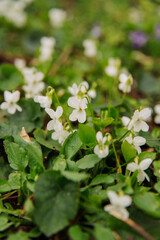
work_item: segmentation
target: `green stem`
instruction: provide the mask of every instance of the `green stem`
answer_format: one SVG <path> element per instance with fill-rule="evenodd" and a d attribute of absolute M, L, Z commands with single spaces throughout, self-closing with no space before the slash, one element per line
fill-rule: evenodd
<path fill-rule="evenodd" d="M 88 94 L 87 92 L 87 96 L 88 106 L 93 120 L 94 116 L 94 113 L 91 102 L 90 98 Z"/>
<path fill-rule="evenodd" d="M 119 173 L 122 173 L 121 165 L 120 164 L 117 153 L 115 147 L 114 142 L 112 140 L 112 145 L 114 154 L 116 159 L 117 165 L 119 169 Z"/>
<path fill-rule="evenodd" d="M 17 190 L 15 190 L 11 192 L 6 194 L 1 198 L 0 199 L 1 201 L 4 200 L 12 195 L 17 192 L 19 191 Z"/>

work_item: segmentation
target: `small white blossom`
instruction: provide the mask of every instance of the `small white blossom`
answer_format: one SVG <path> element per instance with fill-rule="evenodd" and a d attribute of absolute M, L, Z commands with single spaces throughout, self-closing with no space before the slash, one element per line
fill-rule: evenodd
<path fill-rule="evenodd" d="M 45 86 L 44 82 L 42 82 L 43 78 L 44 78 L 44 74 L 42 72 L 38 72 L 35 68 L 29 68 L 27 67 L 23 69 L 22 72 L 24 76 L 25 81 L 25 85 L 23 87 L 24 92 L 25 90 L 25 94 L 26 98 L 33 98 L 38 95 L 44 90 Z"/>
<path fill-rule="evenodd" d="M 55 39 L 52 37 L 42 37 L 40 41 L 41 43 L 40 50 L 40 54 L 39 59 L 41 62 L 50 61 L 52 59 L 53 51 L 54 53 Z"/>
<path fill-rule="evenodd" d="M 68 87 L 69 92 L 74 96 L 76 96 L 78 94 L 79 90 L 79 85 L 78 87 L 76 83 L 75 83 L 71 86 L 73 87 Z"/>
<path fill-rule="evenodd" d="M 40 103 L 40 106 L 43 108 L 50 108 L 50 107 L 52 103 L 52 99 L 47 96 L 35 96 L 34 99 L 35 102 Z"/>
<path fill-rule="evenodd" d="M 110 213 L 111 214 L 116 216 L 116 214 L 114 214 L 114 211 L 118 212 L 122 218 L 127 219 L 129 216 L 129 214 L 127 210 L 126 211 L 126 207 L 130 206 L 132 202 L 132 201 L 131 197 L 127 195 L 119 196 L 118 196 L 116 192 L 112 191 L 108 191 L 107 194 L 109 199 L 111 203 L 111 204 L 105 206 L 104 209 L 106 211 Z"/>
<path fill-rule="evenodd" d="M 129 136 L 125 138 L 126 141 L 132 145 L 133 145 L 133 147 L 137 150 L 138 154 L 141 153 L 141 149 L 140 146 L 142 146 L 146 143 L 146 139 L 140 136 L 137 136 L 133 138 L 130 136 Z"/>
<path fill-rule="evenodd" d="M 66 139 L 71 133 L 64 129 L 64 128 L 61 122 L 60 122 L 56 124 L 55 132 L 53 132 L 51 137 L 52 137 L 53 140 L 58 140 L 58 141 L 62 146 L 63 144 Z"/>
<path fill-rule="evenodd" d="M 65 11 L 61 9 L 53 8 L 54 9 L 50 9 L 49 14 L 48 12 L 49 16 L 50 22 L 53 27 L 57 27 L 57 28 L 61 27 L 66 19 L 67 16 L 66 11 Z"/>
<path fill-rule="evenodd" d="M 109 148 L 107 144 L 106 145 L 107 137 L 103 137 L 102 133 L 100 131 L 98 132 L 97 132 L 96 136 L 98 144 L 95 146 L 94 151 L 95 154 L 98 155 L 99 158 L 104 158 L 108 155 L 109 151 Z"/>
<path fill-rule="evenodd" d="M 134 162 L 130 163 L 127 165 L 127 169 L 132 172 L 136 171 L 137 170 L 138 170 L 138 174 L 137 178 L 138 182 L 143 181 L 144 181 L 146 177 L 147 181 L 151 181 L 150 180 L 148 176 L 144 171 L 144 170 L 148 169 L 152 162 L 152 159 L 148 158 L 143 160 L 139 163 L 141 164 L 138 164 Z"/>
<path fill-rule="evenodd" d="M 109 58 L 111 59 L 108 60 L 108 65 L 105 69 L 105 73 L 109 76 L 113 77 L 117 77 L 119 72 L 119 70 L 121 63 L 120 59 Z"/>
<path fill-rule="evenodd" d="M 86 121 L 86 114 L 85 110 L 87 107 L 87 100 L 86 98 L 80 99 L 75 98 L 77 97 L 70 97 L 68 100 L 68 105 L 71 107 L 76 109 L 70 114 L 69 119 L 72 121 L 74 121 L 78 120 L 78 122 L 83 123 Z"/>
<path fill-rule="evenodd" d="M 91 57 L 91 58 L 96 56 L 97 52 L 96 44 L 94 40 L 88 39 L 87 39 L 83 41 L 84 51 L 85 56 L 90 57 Z"/>
<path fill-rule="evenodd" d="M 151 112 L 150 108 L 145 108 L 140 111 L 138 110 L 135 111 L 131 121 L 130 122 L 128 126 L 128 130 L 134 129 L 133 130 L 136 132 L 142 131 L 141 130 L 146 132 L 147 131 L 149 130 L 149 126 L 148 125 L 145 121 L 148 119 L 151 114 Z"/>
<path fill-rule="evenodd" d="M 156 124 L 160 124 L 160 104 L 156 104 L 158 105 L 155 105 L 154 110 L 156 114 L 155 118 L 154 116 L 154 121 Z"/>
<path fill-rule="evenodd" d="M 21 113 L 22 109 L 19 105 L 15 104 L 19 101 L 20 97 L 20 92 L 18 91 L 16 91 L 12 93 L 8 91 L 6 91 L 5 90 L 4 95 L 5 102 L 2 103 L 0 107 L 1 109 L 6 110 L 9 112 L 7 113 L 13 114 L 17 111 L 16 110 L 20 111 Z"/>
<path fill-rule="evenodd" d="M 90 89 L 89 92 L 88 89 L 89 89 L 89 85 L 87 81 L 84 81 L 78 85 L 75 83 L 71 86 L 73 87 L 68 87 L 69 92 L 74 96 L 79 99 L 80 98 L 86 97 L 86 94 L 88 90 L 88 92 L 88 94 L 90 98 L 95 98 L 96 96 L 96 91 L 94 89 Z"/>
<path fill-rule="evenodd" d="M 90 89 L 88 92 L 89 97 L 93 99 L 96 98 L 96 94 L 97 96 L 95 89 Z"/>
<path fill-rule="evenodd" d="M 14 65 L 21 71 L 26 67 L 26 61 L 23 59 L 16 58 L 14 61 Z"/>
<path fill-rule="evenodd" d="M 129 93 L 131 90 L 131 86 L 133 82 L 133 79 L 131 75 L 129 75 L 129 76 L 124 73 L 121 73 L 119 77 L 119 82 L 120 80 L 119 86 L 118 86 L 121 91 L 125 93 Z"/>
<path fill-rule="evenodd" d="M 58 121 L 61 116 L 62 116 L 63 112 L 63 108 L 60 106 L 58 106 L 55 112 L 54 110 L 53 110 L 49 108 L 46 108 L 45 110 L 52 120 L 48 122 L 47 127 L 48 130 L 56 130 L 57 128 L 57 124 L 58 126 L 59 121 Z"/>

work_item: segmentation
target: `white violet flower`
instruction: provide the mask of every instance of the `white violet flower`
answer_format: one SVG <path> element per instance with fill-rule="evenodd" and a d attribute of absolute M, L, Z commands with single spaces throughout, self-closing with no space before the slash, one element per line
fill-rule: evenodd
<path fill-rule="evenodd" d="M 133 147 L 137 150 L 138 154 L 141 153 L 141 148 L 139 147 L 145 145 L 146 141 L 146 139 L 140 136 L 137 136 L 133 138 L 130 136 L 129 136 L 125 138 L 126 141 L 132 145 L 133 145 Z"/>
<path fill-rule="evenodd" d="M 109 58 L 108 63 L 108 65 L 105 69 L 105 73 L 109 76 L 113 77 L 117 77 L 121 63 L 120 59 Z"/>
<path fill-rule="evenodd" d="M 63 144 L 66 139 L 71 133 L 64 129 L 64 127 L 60 121 L 57 125 L 56 123 L 56 127 L 54 128 L 55 132 L 53 132 L 51 137 L 52 137 L 53 140 L 58 140 L 58 141 L 62 146 Z"/>
<path fill-rule="evenodd" d="M 90 39 L 87 39 L 83 41 L 84 53 L 85 56 L 90 57 L 95 57 L 97 53 L 96 45 L 95 41 Z"/>
<path fill-rule="evenodd" d="M 148 119 L 151 114 L 151 112 L 150 108 L 145 108 L 139 111 L 140 110 L 137 110 L 135 111 L 131 121 L 130 122 L 128 126 L 128 130 L 134 129 L 133 130 L 136 132 L 142 131 L 141 130 L 145 132 L 149 130 L 149 126 L 148 125 L 145 121 Z"/>
<path fill-rule="evenodd" d="M 109 151 L 109 148 L 107 144 L 106 143 L 107 139 L 106 135 L 104 138 L 101 132 L 99 132 L 101 131 L 97 132 L 96 136 L 98 144 L 95 146 L 94 151 L 95 154 L 98 155 L 99 158 L 104 158 L 108 155 Z"/>
<path fill-rule="evenodd" d="M 52 10 L 51 8 L 48 14 L 50 19 L 50 22 L 53 27 L 57 27 L 57 28 L 61 27 L 66 19 L 67 16 L 66 11 L 65 11 L 61 9 L 53 8 Z"/>
<path fill-rule="evenodd" d="M 45 110 L 52 120 L 48 122 L 47 127 L 48 130 L 56 130 L 57 128 L 57 124 L 58 126 L 59 121 L 58 121 L 61 116 L 62 116 L 63 112 L 63 108 L 60 106 L 58 106 L 55 112 L 54 110 L 53 110 L 49 108 L 46 108 Z"/>
<path fill-rule="evenodd" d="M 86 121 L 86 114 L 85 109 L 87 109 L 87 105 L 88 103 L 86 98 L 80 99 L 75 98 L 77 97 L 70 97 L 68 100 L 68 105 L 73 108 L 75 108 L 71 114 L 70 114 L 69 118 L 71 121 L 75 121 L 78 120 L 78 122 L 83 123 Z"/>
<path fill-rule="evenodd" d="M 118 86 L 120 90 L 124 93 L 129 93 L 131 90 L 131 86 L 133 83 L 133 79 L 131 75 L 128 76 L 127 74 L 123 73 L 121 73 L 119 77 L 119 82 L 120 80 L 119 86 Z"/>
<path fill-rule="evenodd" d="M 105 206 L 104 209 L 104 210 L 117 217 L 116 212 L 114 215 L 114 211 L 118 212 L 120 215 L 120 219 L 122 216 L 125 220 L 126 219 L 129 217 L 129 213 L 128 212 L 126 209 L 126 207 L 130 206 L 132 202 L 132 200 L 130 196 L 126 195 L 118 196 L 116 192 L 112 191 L 108 191 L 107 194 L 109 199 L 111 203 L 111 204 Z"/>
<path fill-rule="evenodd" d="M 155 118 L 154 116 L 154 121 L 156 124 L 160 124 L 160 104 L 156 104 L 158 105 L 155 105 L 154 110 L 156 114 Z"/>
<path fill-rule="evenodd" d="M 35 102 L 40 103 L 40 106 L 43 108 L 50 108 L 50 107 L 52 103 L 52 99 L 47 96 L 35 96 L 34 99 Z"/>
<path fill-rule="evenodd" d="M 150 180 L 148 176 L 144 171 L 144 170 L 148 169 L 152 162 L 152 159 L 148 158 L 143 160 L 139 163 L 141 164 L 137 164 L 136 162 L 129 163 L 127 166 L 127 169 L 132 172 L 136 171 L 137 170 L 138 170 L 138 174 L 137 178 L 138 182 L 143 181 L 144 181 L 146 177 L 147 181 L 151 181 Z"/>
<path fill-rule="evenodd" d="M 42 62 L 49 61 L 53 58 L 52 57 L 54 50 L 55 42 L 56 42 L 54 38 L 52 37 L 42 37 L 40 41 L 41 43 L 40 49 L 40 53 L 39 60 Z"/>
<path fill-rule="evenodd" d="M 17 58 L 14 60 L 14 64 L 21 72 L 26 66 L 26 61 L 24 59 Z"/>
<path fill-rule="evenodd" d="M 21 113 L 22 109 L 19 105 L 15 104 L 19 101 L 20 97 L 20 92 L 18 91 L 16 91 L 12 93 L 8 91 L 5 91 L 4 94 L 5 103 L 4 101 L 0 106 L 1 109 L 6 110 L 9 112 L 7 113 L 13 114 L 17 111 L 16 110 L 20 111 Z"/>

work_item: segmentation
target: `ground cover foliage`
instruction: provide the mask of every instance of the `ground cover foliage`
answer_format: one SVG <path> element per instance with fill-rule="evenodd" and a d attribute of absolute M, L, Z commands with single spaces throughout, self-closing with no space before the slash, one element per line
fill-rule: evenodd
<path fill-rule="evenodd" d="M 139 0 L 135 1 L 121 0 L 87 0 L 54 0 L 0 0 L 0 103 L 0 239 L 13 240 L 48 239 L 63 240 L 92 240 L 115 239 L 156 240 L 160 239 L 160 129 L 160 71 L 159 64 L 160 40 L 159 1 Z"/>

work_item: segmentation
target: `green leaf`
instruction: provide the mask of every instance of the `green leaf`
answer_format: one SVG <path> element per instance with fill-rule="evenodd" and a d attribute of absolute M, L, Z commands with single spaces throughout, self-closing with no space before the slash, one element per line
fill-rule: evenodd
<path fill-rule="evenodd" d="M 92 118 L 94 119 L 92 120 L 94 124 L 100 128 L 104 128 L 110 125 L 114 120 L 112 117 L 108 117 L 105 119 L 94 117 L 96 118 Z"/>
<path fill-rule="evenodd" d="M 9 64 L 2 64 L 0 68 L 0 90 L 4 91 L 7 90 L 13 90 L 19 86 L 21 86 L 23 84 L 24 80 L 23 81 L 23 76 L 19 70 L 13 65 Z"/>
<path fill-rule="evenodd" d="M 160 193 L 160 181 L 158 182 L 154 185 L 154 189 L 159 193 Z"/>
<path fill-rule="evenodd" d="M 20 132 L 22 127 L 26 127 L 25 128 L 27 132 L 31 132 L 34 128 L 38 128 L 42 127 L 44 119 L 45 113 L 46 112 L 42 112 L 39 104 L 34 102 L 34 100 L 32 99 L 21 99 L 19 103 L 19 104 L 22 108 L 22 112 L 18 112 L 18 110 L 14 115 L 10 115 L 8 118 L 11 126 L 14 128 L 14 126 L 18 126 L 19 132 Z"/>
<path fill-rule="evenodd" d="M 64 143 L 63 146 L 61 153 L 63 153 L 65 155 L 66 159 L 71 159 L 79 150 L 82 145 L 82 143 L 79 137 L 77 132 L 72 133 L 74 134 L 69 135 L 69 136 Z"/>
<path fill-rule="evenodd" d="M 160 218 L 160 197 L 158 195 L 151 192 L 141 192 L 137 194 L 134 197 L 134 202 L 137 207 L 148 214 L 154 217 L 156 217 Z"/>
<path fill-rule="evenodd" d="M 143 152 L 138 155 L 139 159 L 139 161 L 141 161 L 147 158 L 151 158 L 149 159 L 155 160 L 156 156 L 156 153 L 154 152 Z"/>
<path fill-rule="evenodd" d="M 8 192 L 11 191 L 11 187 L 7 181 L 0 178 L 0 193 Z"/>
<path fill-rule="evenodd" d="M 71 239 L 72 240 L 89 240 L 89 236 L 88 233 L 83 232 L 80 227 L 81 226 L 75 225 L 71 227 L 70 226 L 69 232 L 68 232 Z"/>
<path fill-rule="evenodd" d="M 122 144 L 121 147 L 124 158 L 127 163 L 133 160 L 134 157 L 136 157 L 137 153 L 136 149 L 130 144 L 125 140 Z"/>
<path fill-rule="evenodd" d="M 105 183 L 106 184 L 110 184 L 114 183 L 114 178 L 113 177 L 106 174 L 102 174 L 98 175 L 91 181 L 90 186 L 92 186 Z"/>
<path fill-rule="evenodd" d="M 41 129 L 36 129 L 33 134 L 34 136 L 37 141 L 38 142 L 42 145 L 50 149 L 53 149 L 54 146 L 57 150 L 60 150 L 61 148 L 60 143 L 59 145 L 58 141 L 53 140 L 50 135 L 47 135 L 46 131 L 45 131 Z"/>
<path fill-rule="evenodd" d="M 20 230 L 19 232 L 12 234 L 11 233 L 7 239 L 8 240 L 30 240 L 29 236 L 28 238 L 28 233 L 26 232 L 24 232 Z"/>
<path fill-rule="evenodd" d="M 10 185 L 12 190 L 16 189 L 20 189 L 23 185 L 24 181 L 25 183 L 26 178 L 26 174 L 23 172 L 16 172 L 18 171 L 11 173 L 9 176 L 8 182 Z"/>
<path fill-rule="evenodd" d="M 78 208 L 78 188 L 77 184 L 69 180 L 64 177 L 57 171 L 49 170 L 40 175 L 35 187 L 35 211 L 34 216 L 35 222 L 39 227 L 42 232 L 48 237 L 58 232 L 64 228 L 69 225 L 69 221 L 73 219 L 76 215 Z"/>
<path fill-rule="evenodd" d="M 115 240 L 115 238 L 110 228 L 104 227 L 98 224 L 96 224 L 95 227 L 94 231 L 94 235 L 96 239 L 96 240 L 100 240 L 104 239 L 108 240 L 106 239 L 111 240 Z"/>
<path fill-rule="evenodd" d="M 146 72 L 144 73 L 140 76 L 137 78 L 139 79 L 138 84 L 138 89 L 142 92 L 146 94 L 155 94 L 157 93 L 158 95 L 160 87 L 159 81 L 157 81 L 157 80 L 154 76 L 149 73 Z"/>
<path fill-rule="evenodd" d="M 76 164 L 78 167 L 78 168 L 82 169 L 86 169 L 93 168 L 97 163 L 101 161 L 101 159 L 95 154 L 91 154 L 87 155 L 81 159 L 76 162 Z"/>
<path fill-rule="evenodd" d="M 18 134 L 19 133 L 20 133 L 21 128 L 19 128 L 19 126 L 14 125 L 10 122 L 2 122 L 0 125 L 0 138 L 4 138 L 10 136 L 14 136 Z"/>
<path fill-rule="evenodd" d="M 5 215 L 1 215 L 0 218 L 0 232 L 4 231 L 10 227 L 12 225 L 14 224 L 12 222 L 8 223 L 8 217 Z"/>
<path fill-rule="evenodd" d="M 86 173 L 81 173 L 70 171 L 62 171 L 61 174 L 68 179 L 73 181 L 77 182 L 88 179 L 90 175 Z"/>
<path fill-rule="evenodd" d="M 90 127 L 92 126 L 81 124 L 79 124 L 78 133 L 78 135 L 83 144 L 87 145 L 91 147 L 94 147 L 96 144 L 96 133 L 94 129 L 95 128 Z"/>
<path fill-rule="evenodd" d="M 16 143 L 17 143 L 26 150 L 29 160 L 29 167 L 32 168 L 38 166 L 36 165 L 41 165 L 39 166 L 43 167 L 43 159 L 41 147 L 34 139 L 31 139 L 31 142 L 26 142 L 23 138 L 18 135 L 17 137 L 16 135 L 14 139 Z"/>
<path fill-rule="evenodd" d="M 60 171 L 61 171 L 65 170 L 67 163 L 66 165 L 66 161 L 63 154 L 59 155 L 53 162 L 53 170 Z"/>
<path fill-rule="evenodd" d="M 153 162 L 154 170 L 154 175 L 158 177 L 159 179 L 160 177 L 160 161 L 155 161 Z"/>
<path fill-rule="evenodd" d="M 4 143 L 5 150 L 8 156 L 8 160 L 10 164 L 10 165 L 13 169 L 23 171 L 26 167 L 28 164 L 29 159 L 28 158 L 27 152 L 17 144 L 12 142 L 10 142 L 7 140 L 5 140 Z"/>

